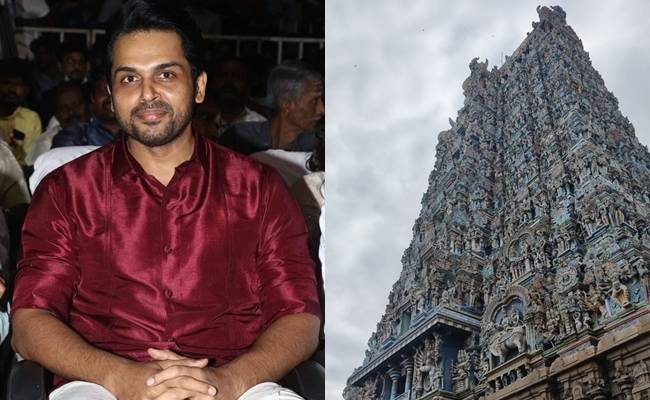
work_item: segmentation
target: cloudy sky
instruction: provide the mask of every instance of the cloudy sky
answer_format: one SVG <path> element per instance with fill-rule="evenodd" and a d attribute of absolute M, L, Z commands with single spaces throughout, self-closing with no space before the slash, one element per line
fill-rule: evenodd
<path fill-rule="evenodd" d="M 399 276 L 401 255 L 410 242 L 412 225 L 419 212 L 421 196 L 426 189 L 428 175 L 433 167 L 438 132 L 449 128 L 448 117 L 455 118 L 463 102 L 461 84 L 469 74 L 468 64 L 473 57 L 487 58 L 491 65 L 501 65 L 503 56 L 510 55 L 532 29 L 531 22 L 539 20 L 535 8 L 540 2 L 515 0 L 502 1 L 382 0 L 327 0 L 326 5 L 327 153 L 327 263 L 325 270 L 327 299 L 327 400 L 339 399 L 347 377 L 363 360 L 366 342 L 384 310 L 390 288 Z M 650 114 L 647 100 L 650 93 L 650 2 L 644 0 L 612 1 L 557 1 L 567 13 L 567 21 L 577 33 L 609 90 L 618 98 L 621 111 L 633 123 L 641 143 L 650 144 Z"/>

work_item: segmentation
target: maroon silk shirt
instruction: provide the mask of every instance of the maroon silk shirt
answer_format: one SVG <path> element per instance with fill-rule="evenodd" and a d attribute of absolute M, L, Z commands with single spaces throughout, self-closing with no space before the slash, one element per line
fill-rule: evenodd
<path fill-rule="evenodd" d="M 23 229 L 23 257 L 19 264 L 12 311 L 22 308 L 46 309 L 65 322 L 94 346 L 131 359 L 150 360 L 145 350 L 150 347 L 170 349 L 190 357 L 212 359 L 219 365 L 245 352 L 268 325 L 281 316 L 293 313 L 320 314 L 313 267 L 306 245 L 307 233 L 302 215 L 278 174 L 263 165 L 197 137 L 194 157 L 178 167 L 169 185 L 165 187 L 146 173 L 129 153 L 124 139 L 103 147 L 56 170 L 43 180 L 34 196 Z"/>

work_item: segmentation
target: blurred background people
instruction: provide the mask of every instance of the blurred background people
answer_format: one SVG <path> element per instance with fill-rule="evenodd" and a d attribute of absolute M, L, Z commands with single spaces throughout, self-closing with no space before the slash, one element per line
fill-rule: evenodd
<path fill-rule="evenodd" d="M 8 60 L 0 60 L 0 136 L 10 147 L 13 154 L 18 162 L 22 164 L 26 155 L 29 151 L 33 140 L 40 135 L 42 130 L 40 118 L 35 112 L 23 105 L 29 93 L 31 84 L 29 63 L 19 59 L 10 59 Z"/>
<path fill-rule="evenodd" d="M 89 67 L 87 52 L 83 43 L 77 40 L 70 40 L 61 44 L 58 54 L 59 69 L 63 75 L 64 81 L 71 81 L 81 83 L 85 83 Z"/>
<path fill-rule="evenodd" d="M 272 115 L 269 121 L 234 124 L 219 138 L 219 143 L 236 151 L 246 154 L 272 149 L 279 149 L 293 151 L 313 151 L 319 143 L 314 130 L 323 117 L 325 112 L 323 93 L 323 78 L 319 73 L 309 69 L 303 64 L 299 62 L 288 62 L 277 66 L 270 73 L 267 86 L 267 91 L 272 109 Z"/>
<path fill-rule="evenodd" d="M 50 34 L 44 34 L 30 43 L 30 50 L 32 51 L 34 63 L 33 74 L 33 82 L 34 86 L 32 92 L 32 98 L 35 105 L 41 101 L 43 93 L 52 89 L 62 81 L 63 77 L 57 61 L 57 54 L 59 46 L 58 38 L 54 35 Z"/>
<path fill-rule="evenodd" d="M 0 141 L 0 209 L 11 209 L 15 207 L 28 204 L 30 200 L 30 196 L 22 169 L 6 142 Z"/>
<path fill-rule="evenodd" d="M 49 150 L 52 146 L 53 138 L 63 129 L 71 129 L 76 125 L 85 122 L 89 119 L 88 100 L 88 95 L 81 84 L 76 82 L 63 82 L 54 90 L 54 104 L 55 106 L 54 115 L 49 121 L 45 131 L 33 142 L 30 150 L 25 159 L 25 164 L 29 166 L 33 165 L 39 156 Z"/>
<path fill-rule="evenodd" d="M 247 67 L 240 58 L 232 57 L 219 61 L 211 70 L 212 74 L 208 82 L 209 88 L 215 96 L 220 112 L 217 119 L 218 130 L 217 131 L 217 137 L 219 136 L 234 124 L 246 122 L 259 122 L 266 121 L 266 118 L 259 113 L 249 108 L 250 98 L 250 90 Z"/>
<path fill-rule="evenodd" d="M 53 138 L 52 147 L 75 146 L 100 146 L 111 142 L 118 135 L 120 128 L 113 111 L 111 108 L 111 101 L 106 78 L 104 75 L 98 75 L 93 81 L 89 82 L 88 88 L 91 117 L 89 121 L 62 130 Z"/>
<path fill-rule="evenodd" d="M 69 40 L 60 45 L 57 57 L 58 57 L 57 65 L 61 74 L 61 78 L 63 82 L 74 82 L 82 84 L 86 82 L 89 68 L 89 63 L 84 45 L 78 40 Z M 54 113 L 54 94 L 56 87 L 42 93 L 38 107 L 38 112 L 42 122 L 48 122 Z"/>

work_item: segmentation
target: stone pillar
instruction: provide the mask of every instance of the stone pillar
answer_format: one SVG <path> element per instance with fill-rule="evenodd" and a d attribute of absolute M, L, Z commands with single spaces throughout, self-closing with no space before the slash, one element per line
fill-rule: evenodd
<path fill-rule="evenodd" d="M 411 399 L 411 393 L 413 377 L 414 367 L 414 363 L 413 358 L 409 357 L 404 357 L 404 358 L 401 364 L 406 370 L 405 393 L 407 393 L 407 399 Z"/>
<path fill-rule="evenodd" d="M 390 378 L 392 382 L 390 400 L 395 400 L 398 394 L 397 392 L 399 379 L 401 376 L 401 372 L 398 368 L 391 367 L 388 371 L 388 373 L 387 373 Z"/>

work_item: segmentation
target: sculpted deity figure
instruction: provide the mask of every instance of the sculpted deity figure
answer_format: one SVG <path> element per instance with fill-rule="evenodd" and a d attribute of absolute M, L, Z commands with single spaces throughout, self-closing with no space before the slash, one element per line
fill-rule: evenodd
<path fill-rule="evenodd" d="M 533 264 L 535 270 L 541 271 L 545 269 L 547 262 L 546 256 L 544 252 L 540 249 L 539 250 L 535 252 Z"/>
<path fill-rule="evenodd" d="M 491 321 L 487 321 L 484 325 L 482 330 L 484 335 L 483 337 L 486 338 L 490 337 L 495 333 L 497 329 L 495 324 Z"/>
<path fill-rule="evenodd" d="M 501 329 L 505 329 L 505 328 L 510 326 L 510 318 L 507 313 L 506 315 L 504 315 L 500 322 L 501 323 L 497 323 L 497 327 Z"/>
<path fill-rule="evenodd" d="M 368 345 L 370 350 L 375 350 L 378 346 L 378 337 L 377 332 L 373 332 L 369 340 L 368 341 Z"/>
<path fill-rule="evenodd" d="M 463 348 L 458 351 L 456 363 L 455 361 L 453 365 L 453 372 L 454 390 L 461 391 L 469 387 L 469 383 L 470 365 L 468 357 L 466 352 Z"/>
<path fill-rule="evenodd" d="M 417 350 L 415 355 L 416 379 L 416 392 L 420 392 L 423 390 L 429 391 L 440 387 L 442 375 L 437 365 L 437 356 L 438 352 L 436 344 L 429 338 L 426 338 L 422 346 Z"/>
<path fill-rule="evenodd" d="M 438 305 L 442 306 L 445 305 L 451 305 L 453 300 L 455 297 L 456 291 L 454 286 L 450 286 L 442 292 Z"/>
<path fill-rule="evenodd" d="M 600 222 L 602 225 L 607 225 L 610 223 L 608 213 L 606 208 L 605 207 L 601 207 L 599 210 L 599 214 Z"/>
<path fill-rule="evenodd" d="M 565 249 L 567 250 L 575 248 L 575 244 L 573 238 L 568 233 L 564 233 L 563 236 L 564 241 L 565 245 Z"/>
<path fill-rule="evenodd" d="M 478 288 L 476 285 L 472 285 L 471 289 L 470 289 L 468 298 L 469 302 L 469 304 L 468 305 L 473 307 L 478 305 L 480 300 L 480 293 Z"/>
<path fill-rule="evenodd" d="M 415 310 L 416 314 L 419 314 L 424 311 L 425 306 L 426 302 L 426 293 L 422 293 L 418 298 L 416 304 Z"/>
<path fill-rule="evenodd" d="M 441 388 L 442 386 L 443 374 L 440 368 L 435 368 L 431 374 L 429 375 L 428 390 L 436 390 Z"/>
<path fill-rule="evenodd" d="M 489 304 L 491 292 L 491 285 L 487 284 L 484 284 L 483 287 L 483 301 L 485 305 Z"/>
<path fill-rule="evenodd" d="M 594 230 L 593 221 L 591 215 L 587 213 L 583 213 L 580 218 L 580 223 L 583 229 L 586 233 L 588 237 L 592 234 Z"/>
<path fill-rule="evenodd" d="M 504 315 L 499 325 L 497 326 L 498 330 L 490 339 L 489 348 L 491 353 L 495 356 L 499 358 L 499 364 L 504 361 L 507 353 L 512 349 L 516 349 L 518 353 L 523 353 L 526 349 L 526 336 L 525 327 L 520 318 L 518 311 L 513 307 L 508 314 Z"/>
<path fill-rule="evenodd" d="M 575 310 L 577 311 L 573 311 L 572 315 L 575 327 L 576 332 L 579 332 L 588 327 L 586 323 L 583 320 L 582 315 L 579 311 Z"/>
<path fill-rule="evenodd" d="M 410 302 L 413 308 L 413 312 L 412 315 L 419 315 L 424 309 L 426 298 L 426 292 L 423 286 L 417 286 L 411 294 Z"/>
<path fill-rule="evenodd" d="M 643 261 L 636 263 L 636 269 L 640 280 L 643 284 L 646 293 L 646 297 L 650 299 L 650 271 Z"/>
<path fill-rule="evenodd" d="M 547 310 L 547 320 L 549 323 L 550 331 L 557 331 L 557 335 L 561 338 L 565 336 L 565 331 L 564 326 L 561 321 L 561 318 L 559 313 L 555 307 L 552 307 Z"/>
<path fill-rule="evenodd" d="M 650 372 L 648 369 L 646 362 L 642 360 L 638 362 L 635 366 L 633 370 L 633 377 L 635 381 L 639 386 L 643 384 L 650 383 Z"/>
<path fill-rule="evenodd" d="M 627 286 L 622 283 L 617 277 L 612 281 L 612 286 L 610 290 L 610 296 L 620 307 L 625 308 L 630 306 L 629 297 L 629 292 Z"/>
<path fill-rule="evenodd" d="M 592 285 L 589 290 L 587 304 L 590 306 L 591 310 L 595 312 L 601 316 L 607 315 L 607 310 L 601 293 Z"/>
<path fill-rule="evenodd" d="M 619 279 L 627 280 L 631 278 L 634 274 L 632 270 L 631 265 L 630 263 L 626 261 L 622 266 L 618 268 L 618 273 Z M 613 272 L 614 275 L 617 272 L 615 268 L 614 271 L 610 272 L 610 276 Z"/>
<path fill-rule="evenodd" d="M 362 399 L 362 388 L 361 388 L 357 386 L 348 386 L 344 389 L 343 394 L 343 398 L 346 400 L 355 400 Z"/>
<path fill-rule="evenodd" d="M 558 306 L 559 310 L 559 315 L 563 325 L 565 334 L 570 335 L 575 333 L 575 327 L 573 318 L 571 314 L 571 310 L 570 303 L 571 299 L 567 298 L 566 300 L 560 302 Z"/>
<path fill-rule="evenodd" d="M 370 379 L 365 382 L 362 388 L 361 393 L 361 399 L 371 399 L 375 398 L 375 394 L 377 381 L 377 377 L 373 378 L 375 379 Z"/>
<path fill-rule="evenodd" d="M 599 171 L 597 158 L 594 154 L 590 159 L 584 159 L 581 164 L 582 164 L 587 173 L 593 176 L 599 175 Z"/>
<path fill-rule="evenodd" d="M 618 206 L 615 211 L 615 215 L 619 224 L 623 224 L 624 223 L 626 219 L 624 211 L 622 206 Z"/>
<path fill-rule="evenodd" d="M 556 237 L 556 242 L 558 254 L 560 254 L 564 252 L 566 248 L 566 244 L 564 240 L 564 237 L 560 235 Z"/>

